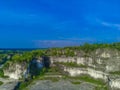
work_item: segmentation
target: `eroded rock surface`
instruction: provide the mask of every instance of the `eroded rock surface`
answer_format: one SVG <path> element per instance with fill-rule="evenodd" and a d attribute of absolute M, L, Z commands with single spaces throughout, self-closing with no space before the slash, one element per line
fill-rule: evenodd
<path fill-rule="evenodd" d="M 78 85 L 71 84 L 69 81 L 62 81 L 64 80 L 56 82 L 46 81 L 39 81 L 27 88 L 30 90 L 94 90 L 95 87 L 92 85 L 85 83 Z"/>

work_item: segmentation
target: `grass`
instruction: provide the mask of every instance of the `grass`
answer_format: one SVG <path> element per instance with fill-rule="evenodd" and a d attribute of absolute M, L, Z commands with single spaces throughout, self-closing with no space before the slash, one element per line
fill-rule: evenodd
<path fill-rule="evenodd" d="M 77 81 L 71 81 L 71 83 L 77 85 L 77 84 L 81 84 L 81 82 Z"/>
<path fill-rule="evenodd" d="M 98 85 L 103 85 L 101 86 L 105 85 L 104 81 L 100 79 L 95 79 L 91 77 L 88 75 L 82 75 L 84 76 L 74 77 L 69 77 L 69 78 L 77 80 L 80 80 L 86 82 L 92 83 Z"/>
<path fill-rule="evenodd" d="M 96 79 L 91 77 L 92 76 L 86 75 L 81 75 L 83 76 L 74 77 L 64 76 L 64 80 L 65 79 L 69 80 L 68 79 L 72 80 L 71 83 L 74 84 L 81 84 L 82 82 L 86 82 L 91 83 L 96 85 L 95 89 L 93 90 L 110 90 L 107 88 L 109 87 L 104 85 L 106 85 L 104 81 L 100 79 Z M 81 80 L 79 81 L 74 81 L 76 80 Z"/>
<path fill-rule="evenodd" d="M 120 75 L 120 71 L 117 71 L 113 72 L 108 72 L 111 74 L 116 75 Z"/>
<path fill-rule="evenodd" d="M 59 68 L 55 66 L 56 67 L 52 67 L 46 70 L 48 71 L 45 73 L 56 73 L 54 74 L 59 73 L 60 73 L 60 69 Z"/>
<path fill-rule="evenodd" d="M 93 90 L 109 90 L 109 88 L 107 86 L 103 87 L 97 87 L 99 86 L 95 87 L 95 89 Z"/>
<path fill-rule="evenodd" d="M 26 82 L 21 82 L 20 87 L 19 85 L 18 90 L 27 90 L 27 86 L 31 84 L 33 80 L 30 80 Z"/>
<path fill-rule="evenodd" d="M 87 75 L 81 75 L 83 76 L 71 77 L 67 76 L 63 76 L 63 79 L 66 80 L 70 80 L 72 84 L 77 84 L 75 85 L 79 84 L 78 85 L 84 82 L 87 82 L 95 85 L 96 86 L 94 90 L 109 90 L 108 87 L 109 86 L 106 86 L 105 82 L 103 80 L 99 79 L 92 78 L 91 76 Z"/>
<path fill-rule="evenodd" d="M 4 77 L 4 73 L 2 69 L 0 69 L 0 77 Z"/>
<path fill-rule="evenodd" d="M 4 82 L 0 81 L 0 85 L 4 84 L 2 83 Z"/>
<path fill-rule="evenodd" d="M 49 80 L 53 82 L 57 82 L 61 79 L 58 77 L 50 77 L 40 76 L 35 79 L 37 80 Z"/>
<path fill-rule="evenodd" d="M 79 64 L 71 62 L 65 62 L 67 63 L 62 62 L 58 62 L 58 64 L 60 64 L 70 67 L 78 67 L 83 68 L 87 68 L 87 66 L 82 64 Z"/>
<path fill-rule="evenodd" d="M 81 79 L 79 80 L 81 80 L 92 83 L 99 85 L 104 85 L 103 81 L 95 79 L 91 77 L 87 76 L 83 76 L 79 78 Z"/>

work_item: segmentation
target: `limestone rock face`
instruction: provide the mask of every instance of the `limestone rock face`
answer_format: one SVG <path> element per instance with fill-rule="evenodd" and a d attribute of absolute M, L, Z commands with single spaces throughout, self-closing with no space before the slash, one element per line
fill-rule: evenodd
<path fill-rule="evenodd" d="M 82 54 L 80 54 L 84 56 L 79 56 L 69 57 L 71 56 L 67 57 L 50 57 L 50 60 L 52 64 L 55 62 L 59 62 L 70 63 L 68 62 L 79 64 L 77 65 L 81 64 L 84 65 L 98 69 L 102 70 L 103 71 L 109 72 L 116 71 L 120 71 L 120 51 L 108 49 L 105 49 L 101 50 L 103 49 L 98 49 L 98 50 L 90 52 L 88 55 L 89 56 L 86 56 Z"/>
<path fill-rule="evenodd" d="M 91 52 L 87 54 L 87 56 L 84 55 L 79 53 L 79 55 L 80 55 L 82 56 L 66 57 L 51 57 L 50 59 L 52 63 L 52 64 L 56 62 L 61 63 L 61 62 L 66 63 L 76 63 L 76 65 L 81 65 L 81 64 L 86 66 L 86 68 L 76 67 L 68 66 L 70 67 L 63 66 L 63 71 L 68 72 L 70 76 L 78 76 L 82 74 L 87 74 L 91 76 L 91 77 L 103 79 L 103 80 L 108 81 L 108 77 L 110 79 L 109 83 L 111 87 L 115 88 L 119 88 L 120 90 L 120 77 L 119 75 L 115 76 L 117 75 L 113 75 L 109 72 L 120 72 L 120 51 L 115 50 L 111 49 L 98 49 L 96 50 Z"/>
<path fill-rule="evenodd" d="M 49 60 L 50 60 L 50 66 L 55 65 L 55 63 L 74 63 L 79 66 L 79 65 L 83 65 L 87 67 L 72 67 L 64 66 L 66 65 L 61 66 L 63 71 L 69 73 L 70 76 L 78 76 L 82 74 L 87 74 L 91 76 L 91 77 L 103 79 L 103 80 L 108 81 L 108 77 L 110 79 L 109 83 L 111 87 L 119 88 L 120 90 L 120 76 L 118 75 L 113 75 L 109 72 L 120 72 L 120 51 L 111 49 L 97 49 L 97 50 L 86 53 L 86 54 L 82 52 L 76 51 L 78 53 L 74 54 L 77 55 L 72 57 L 70 56 L 67 57 L 63 56 L 49 56 L 49 58 L 41 58 L 41 59 L 36 61 L 38 66 L 38 67 L 42 67 L 41 65 L 45 66 L 44 65 L 44 63 L 42 63 L 47 61 L 47 65 Z M 4 70 L 4 72 L 5 76 L 9 76 L 10 78 L 19 79 L 25 74 L 27 70 L 28 64 L 24 63 L 12 63 L 9 67 Z"/>
<path fill-rule="evenodd" d="M 4 69 L 4 75 L 6 76 L 10 76 L 8 77 L 14 79 L 18 79 L 22 78 L 22 77 L 26 71 L 27 70 L 25 62 L 24 65 L 22 62 L 21 64 L 17 63 L 12 63 L 14 64 L 10 64 L 8 68 Z"/>
<path fill-rule="evenodd" d="M 30 74 L 36 74 L 38 70 L 39 73 L 39 70 L 43 67 L 42 60 L 33 60 L 29 63 L 24 62 L 20 63 L 12 63 L 9 65 L 10 66 L 6 68 L 2 71 L 4 71 L 4 75 L 10 77 L 8 78 L 16 79 L 25 78 Z"/>

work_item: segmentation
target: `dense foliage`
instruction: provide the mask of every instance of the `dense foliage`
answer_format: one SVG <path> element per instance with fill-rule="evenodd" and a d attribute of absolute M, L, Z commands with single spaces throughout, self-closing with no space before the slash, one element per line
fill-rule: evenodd
<path fill-rule="evenodd" d="M 100 48 L 105 49 L 103 48 L 108 48 L 109 50 L 109 48 L 113 49 L 120 50 L 120 43 L 104 44 L 90 44 L 86 43 L 86 44 L 79 46 L 69 47 L 59 48 L 55 48 L 45 49 L 41 50 L 43 49 L 28 51 L 16 51 L 18 50 L 14 51 L 15 50 L 11 51 L 9 49 L 7 54 L 7 51 L 1 51 L 0 58 L 0 62 L 1 64 L 4 63 L 9 60 L 9 61 L 16 62 L 24 62 L 22 61 L 28 62 L 34 59 L 34 58 L 38 58 L 44 56 L 67 56 L 65 57 L 71 56 L 71 57 L 75 56 L 81 51 L 85 53 L 90 53 L 90 52 Z"/>
<path fill-rule="evenodd" d="M 59 48 L 52 48 L 47 50 L 47 54 L 51 56 L 72 56 L 70 57 L 75 56 L 76 56 L 76 53 L 82 51 L 85 53 L 90 53 L 90 52 L 95 50 L 98 49 L 105 49 L 105 48 L 109 49 L 113 49 L 120 50 L 120 43 L 105 44 L 91 44 L 85 43 L 84 45 L 78 46 L 69 47 Z"/>

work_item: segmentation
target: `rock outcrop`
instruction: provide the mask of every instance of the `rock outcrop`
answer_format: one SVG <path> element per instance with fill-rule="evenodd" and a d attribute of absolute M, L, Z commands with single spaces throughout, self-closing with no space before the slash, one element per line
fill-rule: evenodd
<path fill-rule="evenodd" d="M 78 67 L 69 66 L 61 65 L 65 68 L 63 70 L 66 72 L 68 72 L 70 76 L 78 76 L 82 74 L 87 74 L 91 76 L 91 77 L 98 78 L 102 79 L 109 83 L 109 85 L 113 88 L 119 88 L 120 90 L 120 76 L 116 73 L 113 72 L 119 72 L 120 72 L 120 51 L 118 51 L 114 49 L 98 49 L 96 50 L 91 52 L 86 55 L 82 54 L 80 55 L 82 56 L 66 57 L 51 57 L 50 59 L 53 64 L 56 63 L 75 63 Z M 84 68 L 77 65 L 83 65 L 87 67 Z M 111 74 L 112 72 L 115 74 Z"/>
<path fill-rule="evenodd" d="M 109 83 L 109 85 L 113 88 L 119 88 L 120 90 L 120 75 L 118 74 L 120 72 L 120 51 L 119 51 L 115 49 L 98 49 L 93 51 L 92 51 L 88 53 L 75 51 L 75 56 L 67 56 L 69 57 L 63 56 L 54 56 L 44 57 L 39 60 L 36 60 L 38 64 L 37 63 L 38 67 L 41 67 L 41 65 L 46 66 L 54 66 L 57 62 L 58 64 L 65 63 L 75 63 L 77 66 L 78 67 L 72 66 L 61 65 L 63 71 L 69 73 L 70 76 L 78 76 L 83 74 L 87 74 L 91 76 L 91 77 L 98 78 L 102 79 Z M 4 73 L 5 75 L 10 77 L 11 78 L 18 79 L 22 78 L 25 73 L 26 73 L 28 68 L 28 64 L 24 63 L 12 63 L 8 68 L 4 69 Z M 83 65 L 86 67 L 81 67 L 81 65 Z M 114 72 L 119 72 L 117 73 Z M 46 63 L 48 64 L 45 64 Z"/>

